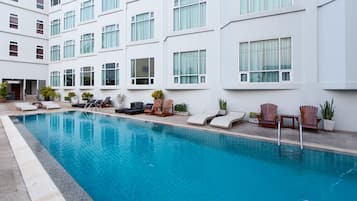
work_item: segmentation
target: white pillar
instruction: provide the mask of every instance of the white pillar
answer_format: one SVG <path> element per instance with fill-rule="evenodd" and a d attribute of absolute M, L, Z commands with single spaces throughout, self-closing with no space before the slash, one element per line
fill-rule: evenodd
<path fill-rule="evenodd" d="M 26 101 L 25 90 L 26 92 L 26 79 L 24 79 L 23 82 L 23 100 Z"/>

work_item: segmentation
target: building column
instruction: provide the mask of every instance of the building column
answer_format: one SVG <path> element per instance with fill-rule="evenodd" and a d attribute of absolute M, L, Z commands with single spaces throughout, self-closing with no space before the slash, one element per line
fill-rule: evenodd
<path fill-rule="evenodd" d="M 38 98 L 39 94 L 39 80 L 36 80 L 36 95 Z"/>
<path fill-rule="evenodd" d="M 23 82 L 23 95 L 22 93 L 23 97 L 23 100 L 26 101 L 26 95 L 25 97 L 26 89 L 26 79 L 24 79 Z"/>

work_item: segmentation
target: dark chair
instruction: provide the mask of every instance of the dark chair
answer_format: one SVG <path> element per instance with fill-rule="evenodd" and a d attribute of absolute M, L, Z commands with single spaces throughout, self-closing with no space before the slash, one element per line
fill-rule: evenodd
<path fill-rule="evenodd" d="M 112 105 L 111 97 L 109 96 L 105 98 L 102 102 L 100 106 L 100 107 L 104 108 L 102 107 L 111 107 Z"/>
<path fill-rule="evenodd" d="M 318 109 L 318 108 L 314 106 L 310 106 L 304 105 L 306 106 L 300 106 L 300 121 L 299 121 L 301 128 L 305 128 L 315 130 L 319 130 L 319 129 L 318 125 L 321 120 L 321 119 L 317 117 Z"/>
<path fill-rule="evenodd" d="M 151 113 L 152 112 L 153 104 L 154 103 L 148 103 L 144 105 L 144 113 Z"/>
<path fill-rule="evenodd" d="M 132 115 L 144 113 L 144 103 L 142 102 L 134 102 L 132 103 L 131 104 L 131 108 L 127 110 L 126 111 L 125 113 L 129 115 Z"/>
<path fill-rule="evenodd" d="M 276 128 L 278 126 L 279 122 L 279 117 L 277 113 L 277 105 L 268 103 L 264 104 L 263 104 L 259 107 L 261 107 L 261 113 L 257 115 L 258 120 L 259 122 L 259 126 L 266 127 Z"/>

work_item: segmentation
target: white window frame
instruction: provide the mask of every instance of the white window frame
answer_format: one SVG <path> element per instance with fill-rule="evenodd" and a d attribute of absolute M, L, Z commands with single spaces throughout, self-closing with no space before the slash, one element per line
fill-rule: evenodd
<path fill-rule="evenodd" d="M 282 1 L 284 0 L 279 0 L 279 7 L 277 8 L 265 9 L 265 8 L 265 4 L 263 7 L 264 9 L 263 9 L 259 11 L 253 11 L 252 6 L 252 2 L 250 2 L 254 0 L 247 0 L 248 2 L 248 9 L 246 13 L 242 13 L 242 9 L 240 9 L 240 15 L 246 15 L 254 13 L 259 13 L 267 11 L 276 10 L 284 8 L 288 8 L 293 6 L 294 4 L 294 0 L 291 0 L 291 6 L 287 7 L 283 7 Z M 240 7 L 242 6 L 241 2 L 243 1 L 240 0 Z"/>
<path fill-rule="evenodd" d="M 64 69 L 63 84 L 64 87 L 75 87 L 75 69 Z M 71 85 L 67 85 L 67 80 L 68 78 L 66 77 L 70 75 L 72 75 L 72 80 Z"/>
<path fill-rule="evenodd" d="M 64 17 L 63 28 L 65 30 L 69 30 L 75 28 L 76 24 L 75 26 L 76 22 L 75 24 L 75 10 L 70 10 L 72 11 L 68 11 L 64 13 Z M 68 20 L 71 20 L 71 23 L 69 23 L 73 26 L 69 27 L 66 27 Z"/>
<path fill-rule="evenodd" d="M 36 46 L 36 59 L 44 59 L 44 47 L 42 46 L 38 46 L 40 45 Z M 42 50 L 42 54 L 37 52 L 39 51 L 37 50 Z"/>
<path fill-rule="evenodd" d="M 19 23 L 18 15 L 13 13 L 10 13 L 9 20 L 9 27 L 13 29 L 18 29 Z"/>
<path fill-rule="evenodd" d="M 52 62 L 59 61 L 60 61 L 60 45 L 53 45 L 52 47 L 51 45 L 50 55 L 50 59 Z M 53 53 L 54 51 L 58 52 L 58 59 L 57 59 L 53 57 Z"/>
<path fill-rule="evenodd" d="M 36 33 L 39 34 L 43 34 L 44 32 L 44 22 L 41 20 L 36 20 Z M 42 28 L 39 27 L 42 25 Z"/>
<path fill-rule="evenodd" d="M 93 13 L 95 13 L 94 4 L 94 0 L 84 0 L 81 2 L 80 13 L 80 22 L 84 22 L 92 20 L 95 18 L 95 14 Z M 92 17 L 87 19 L 84 19 L 83 9 L 84 10 L 87 9 L 91 10 Z M 90 3 L 87 5 L 85 4 Z"/>
<path fill-rule="evenodd" d="M 155 21 L 154 12 L 144 12 L 131 17 L 131 40 L 132 42 L 146 40 L 150 40 L 154 38 L 155 32 Z M 149 24 L 149 28 L 148 32 L 150 33 L 149 37 L 145 39 L 138 39 L 138 37 L 136 33 L 137 27 L 137 23 L 141 23 L 139 22 L 148 22 Z M 141 15 L 145 15 L 143 14 L 148 14 L 149 16 L 149 18 L 145 20 L 137 21 L 137 16 Z M 153 21 L 152 26 L 151 25 L 151 21 Z M 134 26 L 134 31 L 133 28 L 133 24 Z M 134 32 L 134 36 L 133 34 Z"/>
<path fill-rule="evenodd" d="M 60 71 L 54 71 L 50 72 L 50 85 L 53 87 L 60 87 Z M 54 80 L 55 77 L 57 82 L 55 82 L 55 78 Z"/>
<path fill-rule="evenodd" d="M 89 54 L 94 52 L 94 48 L 95 42 L 94 37 L 94 33 L 86 33 L 88 34 L 83 34 L 81 35 L 80 46 L 80 54 Z M 84 51 L 84 47 L 86 42 L 89 42 L 91 45 L 91 51 L 87 52 Z M 85 39 L 86 35 L 87 36 L 90 35 L 90 38 L 89 39 Z"/>
<path fill-rule="evenodd" d="M 207 26 L 207 0 L 198 0 L 198 2 L 185 5 L 181 6 L 181 0 L 172 0 L 174 1 L 173 8 L 173 31 L 175 32 L 179 31 L 192 29 L 196 28 L 203 27 Z M 181 22 L 181 9 L 185 7 L 194 6 L 194 5 L 198 5 L 199 7 L 199 26 L 195 27 L 194 27 L 183 29 L 182 30 L 180 26 Z M 205 24 L 203 26 L 201 23 L 201 4 L 206 4 L 206 8 L 205 12 L 206 12 L 205 16 L 206 16 Z M 174 14 L 177 9 L 179 10 L 179 15 L 178 22 L 179 26 L 177 30 L 175 28 L 175 18 Z"/>
<path fill-rule="evenodd" d="M 94 86 L 94 75 L 95 77 L 94 72 L 94 67 L 92 66 L 85 66 L 80 68 L 80 86 L 85 87 L 90 87 Z M 91 74 L 90 75 L 90 85 L 85 85 L 84 82 L 84 75 L 87 73 Z M 88 71 L 86 70 L 85 72 L 85 68 L 90 68 L 90 70 Z"/>
<path fill-rule="evenodd" d="M 44 0 L 36 0 L 36 8 L 40 9 L 44 9 Z"/>
<path fill-rule="evenodd" d="M 16 56 L 17 58 L 18 54 L 18 43 L 14 41 L 10 41 L 9 44 L 9 56 Z M 11 46 L 12 47 L 12 46 L 17 47 L 15 49 L 17 50 L 12 50 Z"/>
<path fill-rule="evenodd" d="M 114 9 L 120 8 L 120 0 L 110 0 L 114 2 L 115 6 L 113 8 L 105 9 L 103 5 L 104 5 L 104 1 L 109 1 L 107 0 L 101 0 L 101 4 L 102 12 L 107 12 Z"/>
<path fill-rule="evenodd" d="M 239 42 L 239 46 L 238 50 L 240 50 L 240 44 L 244 43 L 248 43 L 248 70 L 246 71 L 240 71 L 240 51 L 238 55 L 238 60 L 239 82 L 243 84 L 272 84 L 285 83 L 289 83 L 293 82 L 293 68 L 294 70 L 293 63 L 293 38 L 290 36 L 286 37 L 274 38 L 259 40 L 245 41 Z M 251 53 L 251 43 L 254 42 L 261 42 L 266 41 L 268 40 L 278 40 L 278 58 L 279 56 L 278 63 L 279 69 L 275 70 L 264 70 L 250 71 L 251 59 L 250 55 Z M 291 68 L 289 69 L 281 69 L 281 40 L 284 39 L 288 39 L 286 38 L 290 38 L 291 42 Z M 275 72 L 278 71 L 279 73 L 279 82 L 251 82 L 250 79 L 250 73 L 269 72 Z M 290 80 L 283 80 L 283 73 L 287 73 L 288 71 Z M 246 75 L 247 79 L 247 81 L 241 81 L 242 75 Z"/>
<path fill-rule="evenodd" d="M 119 63 L 114 63 L 114 62 L 112 63 L 106 63 L 102 65 L 102 86 L 119 86 L 120 80 L 120 78 Z M 114 71 L 115 78 L 114 79 L 115 84 L 114 85 L 110 85 L 106 84 L 106 79 L 104 79 L 106 71 Z M 107 67 L 108 64 L 114 64 L 116 68 L 108 70 Z"/>
<path fill-rule="evenodd" d="M 111 24 L 113 25 L 108 25 L 103 27 L 102 30 L 102 49 L 115 48 L 119 47 L 120 41 L 119 42 L 120 37 L 119 32 L 120 32 L 119 28 L 119 24 Z M 106 38 L 107 36 L 108 38 L 107 34 L 112 34 L 110 33 L 115 33 L 115 35 L 117 38 L 117 44 L 115 44 L 115 46 L 109 47 L 105 46 L 108 44 L 104 42 Z M 108 31 L 107 28 L 112 26 L 115 26 L 115 30 L 111 31 Z"/>
<path fill-rule="evenodd" d="M 155 58 L 153 57 L 150 57 L 146 58 L 141 58 L 131 59 L 131 71 L 130 73 L 131 85 L 142 86 L 147 86 L 154 85 L 155 83 Z M 146 77 L 137 77 L 136 74 L 136 66 L 137 60 L 141 60 L 139 59 L 148 59 L 148 76 Z M 137 84 L 137 80 L 140 79 L 148 79 L 148 84 Z M 154 73 L 154 76 L 151 76 L 152 69 L 151 64 L 151 60 L 153 60 L 154 65 L 153 69 Z"/>
<path fill-rule="evenodd" d="M 63 58 L 71 58 L 75 57 L 75 40 L 66 40 L 68 41 L 64 41 L 63 54 Z M 73 48 L 73 55 L 69 56 L 67 56 L 66 52 L 68 48 Z"/>
<path fill-rule="evenodd" d="M 51 36 L 59 35 L 61 32 L 60 19 L 55 19 L 51 21 Z M 54 32 L 57 31 L 59 32 Z"/>
<path fill-rule="evenodd" d="M 51 7 L 56 6 L 61 4 L 61 1 L 59 0 L 51 0 Z"/>
<path fill-rule="evenodd" d="M 198 85 L 207 83 L 207 50 L 205 49 L 202 49 L 198 50 L 190 51 L 174 52 L 173 55 L 173 83 L 179 85 Z M 181 54 L 185 53 L 189 53 L 192 52 L 197 52 L 198 57 L 197 58 L 198 62 L 197 63 L 198 65 L 197 74 L 180 74 L 181 70 Z M 181 77 L 183 77 L 184 76 L 197 76 L 198 78 L 198 82 L 196 83 L 181 83 Z M 200 55 L 201 55 L 200 53 L 204 51 L 205 53 L 205 60 L 206 58 L 205 65 L 206 63 L 205 70 L 205 74 L 200 73 L 201 60 Z M 178 69 L 179 73 L 178 75 L 174 75 L 174 70 L 175 72 L 174 65 L 174 60 L 175 54 L 178 54 L 179 56 L 179 60 Z"/>

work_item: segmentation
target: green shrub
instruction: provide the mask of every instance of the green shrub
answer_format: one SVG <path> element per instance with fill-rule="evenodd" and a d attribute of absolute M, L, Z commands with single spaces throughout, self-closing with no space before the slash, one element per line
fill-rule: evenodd
<path fill-rule="evenodd" d="M 67 95 L 71 100 L 71 98 L 76 96 L 75 92 L 68 92 L 68 95 Z"/>
<path fill-rule="evenodd" d="M 65 96 L 64 99 L 66 101 L 70 101 L 72 99 L 68 96 Z"/>
<path fill-rule="evenodd" d="M 332 98 L 331 102 L 325 101 L 325 102 L 322 106 L 320 103 L 321 112 L 323 119 L 330 120 L 332 120 L 334 115 L 334 110 L 335 108 L 333 104 L 334 104 L 334 100 Z"/>
<path fill-rule="evenodd" d="M 0 85 L 0 98 L 6 98 L 8 94 L 7 87 L 8 83 L 6 82 L 2 82 Z"/>
<path fill-rule="evenodd" d="M 174 110 L 178 112 L 187 112 L 187 105 L 185 104 L 177 104 L 174 106 Z"/>
<path fill-rule="evenodd" d="M 227 101 L 223 99 L 219 99 L 219 106 L 220 110 L 227 110 Z"/>
<path fill-rule="evenodd" d="M 90 100 L 93 96 L 93 94 L 89 92 L 83 92 L 81 95 L 82 99 L 85 100 Z"/>
<path fill-rule="evenodd" d="M 249 118 L 256 118 L 257 114 L 256 112 L 250 112 L 249 114 Z"/>
<path fill-rule="evenodd" d="M 163 96 L 163 91 L 161 90 L 155 90 L 151 95 L 155 100 L 158 99 L 162 99 L 164 95 Z"/>
<path fill-rule="evenodd" d="M 45 101 L 49 101 L 52 98 L 58 97 L 58 95 L 55 91 L 51 86 L 46 86 L 48 87 L 44 87 L 40 90 L 40 94 L 44 97 Z"/>

